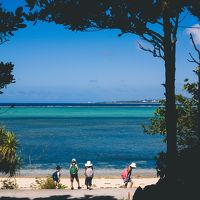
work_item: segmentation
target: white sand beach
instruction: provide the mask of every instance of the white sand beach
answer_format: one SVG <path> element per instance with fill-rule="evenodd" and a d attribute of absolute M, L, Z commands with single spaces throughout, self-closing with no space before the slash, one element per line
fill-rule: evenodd
<path fill-rule="evenodd" d="M 124 184 L 123 183 L 122 179 L 118 178 L 94 178 L 93 181 L 93 189 L 113 188 L 122 188 Z M 35 181 L 36 180 L 35 178 L 27 177 L 17 177 L 16 180 L 18 187 L 18 189 L 26 190 L 26 189 L 30 190 L 31 189 L 37 189 Z M 137 178 L 133 179 L 133 187 L 136 188 L 139 186 L 144 187 L 144 186 L 156 183 L 158 180 L 158 178 Z M 69 178 L 62 178 L 61 181 L 62 184 L 66 186 L 67 189 L 71 188 L 70 187 L 70 182 Z M 84 179 L 84 178 L 80 178 L 80 184 L 83 190 L 84 188 L 85 190 Z M 74 182 L 74 186 L 76 190 L 77 187 L 77 184 L 75 180 Z M 7 179 L 5 178 L 0 178 L 0 181 Z M 1 182 L 0 184 L 1 186 Z"/>

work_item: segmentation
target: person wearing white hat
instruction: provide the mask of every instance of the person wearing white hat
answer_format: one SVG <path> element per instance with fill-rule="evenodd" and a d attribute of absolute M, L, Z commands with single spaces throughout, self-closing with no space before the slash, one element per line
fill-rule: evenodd
<path fill-rule="evenodd" d="M 85 174 L 84 172 L 85 176 L 85 184 L 87 187 L 87 189 L 91 190 L 92 188 L 91 189 L 92 184 L 92 180 L 94 175 L 93 165 L 91 161 L 87 161 L 85 164 Z"/>
<path fill-rule="evenodd" d="M 79 180 L 78 175 L 78 171 L 79 169 L 75 158 L 73 158 L 71 164 L 70 165 L 70 169 L 69 167 L 70 175 L 71 187 L 72 191 L 74 189 L 73 184 L 74 178 L 75 178 L 78 184 L 78 189 L 81 189 Z"/>
<path fill-rule="evenodd" d="M 130 183 L 130 187 L 132 187 L 133 183 L 131 177 L 132 169 L 135 168 L 136 168 L 136 163 L 132 162 L 126 169 L 127 169 L 126 176 L 123 180 L 124 180 L 125 187 L 129 186 L 128 185 L 128 183 Z"/>
<path fill-rule="evenodd" d="M 136 168 L 136 162 L 135 164 L 134 162 L 130 164 L 131 169 L 132 168 Z"/>

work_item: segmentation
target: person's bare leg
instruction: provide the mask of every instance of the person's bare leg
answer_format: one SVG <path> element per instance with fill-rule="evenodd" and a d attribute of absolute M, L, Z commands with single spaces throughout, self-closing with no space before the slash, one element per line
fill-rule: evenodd
<path fill-rule="evenodd" d="M 55 187 L 57 190 L 58 188 L 58 186 L 56 181 L 54 181 Z"/>
<path fill-rule="evenodd" d="M 74 189 L 73 186 L 73 180 L 71 180 L 71 189 L 73 190 Z"/>
<path fill-rule="evenodd" d="M 78 187 L 79 190 L 81 188 L 80 185 L 79 179 L 77 179 Z"/>
<path fill-rule="evenodd" d="M 132 188 L 133 184 L 133 182 L 130 182 L 130 186 L 128 187 Z"/>

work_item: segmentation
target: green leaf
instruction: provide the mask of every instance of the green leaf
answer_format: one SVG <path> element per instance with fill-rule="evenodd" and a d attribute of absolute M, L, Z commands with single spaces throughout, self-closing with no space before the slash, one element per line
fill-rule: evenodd
<path fill-rule="evenodd" d="M 27 26 L 24 24 L 18 24 L 17 27 L 20 28 L 25 28 Z"/>
<path fill-rule="evenodd" d="M 23 14 L 23 7 L 18 7 L 15 12 L 16 16 L 22 16 Z"/>
<path fill-rule="evenodd" d="M 15 35 L 11 32 L 7 32 L 12 36 L 13 36 Z"/>

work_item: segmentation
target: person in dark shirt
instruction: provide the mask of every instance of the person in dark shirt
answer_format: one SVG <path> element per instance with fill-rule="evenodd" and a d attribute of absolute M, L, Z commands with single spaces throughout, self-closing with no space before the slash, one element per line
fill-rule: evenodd
<path fill-rule="evenodd" d="M 57 165 L 56 170 L 53 174 L 52 176 L 55 186 L 56 189 L 58 189 L 58 187 L 60 180 L 61 174 L 60 170 L 61 170 L 60 166 L 58 166 Z"/>

